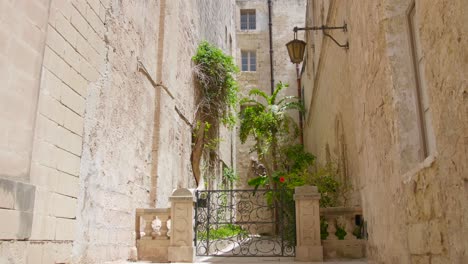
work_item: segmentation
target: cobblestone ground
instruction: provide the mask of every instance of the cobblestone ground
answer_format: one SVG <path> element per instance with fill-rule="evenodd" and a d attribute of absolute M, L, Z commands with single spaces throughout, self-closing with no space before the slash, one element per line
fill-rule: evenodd
<path fill-rule="evenodd" d="M 368 264 L 367 260 L 330 260 L 323 262 L 294 262 L 294 258 L 290 258 L 282 257 L 284 258 L 263 257 L 259 258 L 253 257 L 227 257 L 229 258 L 221 257 L 212 257 L 210 258 L 198 258 L 196 263 L 203 264 L 211 263 L 215 264 L 220 263 L 236 264 L 234 263 L 249 264 L 260 264 L 258 263 L 265 264 L 291 264 L 295 263 L 306 264 Z M 147 263 L 152 263 L 150 262 L 139 261 L 141 262 L 111 262 L 106 264 L 124 264 Z"/>

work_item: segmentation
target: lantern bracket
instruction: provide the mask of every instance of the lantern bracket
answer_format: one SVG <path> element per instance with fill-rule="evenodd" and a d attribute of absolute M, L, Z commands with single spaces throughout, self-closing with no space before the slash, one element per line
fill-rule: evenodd
<path fill-rule="evenodd" d="M 325 31 L 329 30 L 333 30 L 340 29 L 344 31 L 342 32 L 347 32 L 347 26 L 346 21 L 343 26 L 326 26 L 324 25 L 320 26 L 306 27 L 294 27 L 293 32 L 294 30 L 295 39 L 297 36 L 297 32 L 301 30 L 307 31 L 308 30 L 312 30 L 317 31 L 321 30 L 323 32 L 324 36 L 329 37 L 334 43 L 340 47 L 345 49 L 349 49 L 349 43 L 347 40 L 345 44 L 341 44 L 334 38 L 329 34 Z"/>

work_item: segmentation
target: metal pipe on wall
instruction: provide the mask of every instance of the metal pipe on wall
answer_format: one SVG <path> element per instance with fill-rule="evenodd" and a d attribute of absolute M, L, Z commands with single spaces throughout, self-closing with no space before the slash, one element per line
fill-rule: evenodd
<path fill-rule="evenodd" d="M 274 90 L 274 75 L 273 56 L 273 48 L 272 29 L 272 0 L 268 0 L 268 4 L 269 22 L 269 35 L 270 55 L 270 61 L 271 81 L 271 94 L 273 94 Z"/>
<path fill-rule="evenodd" d="M 300 70 L 298 62 L 296 65 L 297 83 L 297 88 L 298 98 L 301 103 L 302 103 L 302 98 L 301 75 Z M 302 112 L 300 111 L 298 111 L 299 123 L 299 130 L 300 136 L 299 134 L 300 144 L 303 144 L 303 119 Z"/>

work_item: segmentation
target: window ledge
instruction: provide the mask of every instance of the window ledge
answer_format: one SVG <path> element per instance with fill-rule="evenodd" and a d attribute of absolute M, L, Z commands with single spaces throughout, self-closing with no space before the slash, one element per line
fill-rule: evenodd
<path fill-rule="evenodd" d="M 237 34 L 257 34 L 262 33 L 262 31 L 256 30 L 239 30 L 238 29 Z"/>

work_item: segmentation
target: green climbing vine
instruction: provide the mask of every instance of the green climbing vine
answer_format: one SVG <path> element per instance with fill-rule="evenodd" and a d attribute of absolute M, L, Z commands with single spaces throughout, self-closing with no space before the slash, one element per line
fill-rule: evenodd
<path fill-rule="evenodd" d="M 234 110 L 237 106 L 238 102 L 238 95 L 239 87 L 234 75 L 239 71 L 232 57 L 227 55 L 220 49 L 206 41 L 202 41 L 199 45 L 195 55 L 191 58 L 194 63 L 193 71 L 199 88 L 199 95 L 197 99 L 197 109 L 195 117 L 196 121 L 192 129 L 192 148 L 191 161 L 194 175 L 197 185 L 202 175 L 201 167 L 207 168 L 208 171 L 212 172 L 216 157 L 218 146 L 221 140 L 218 134 L 220 122 L 230 128 L 236 124 L 236 116 Z M 201 164 L 203 159 L 209 165 L 203 166 Z"/>

